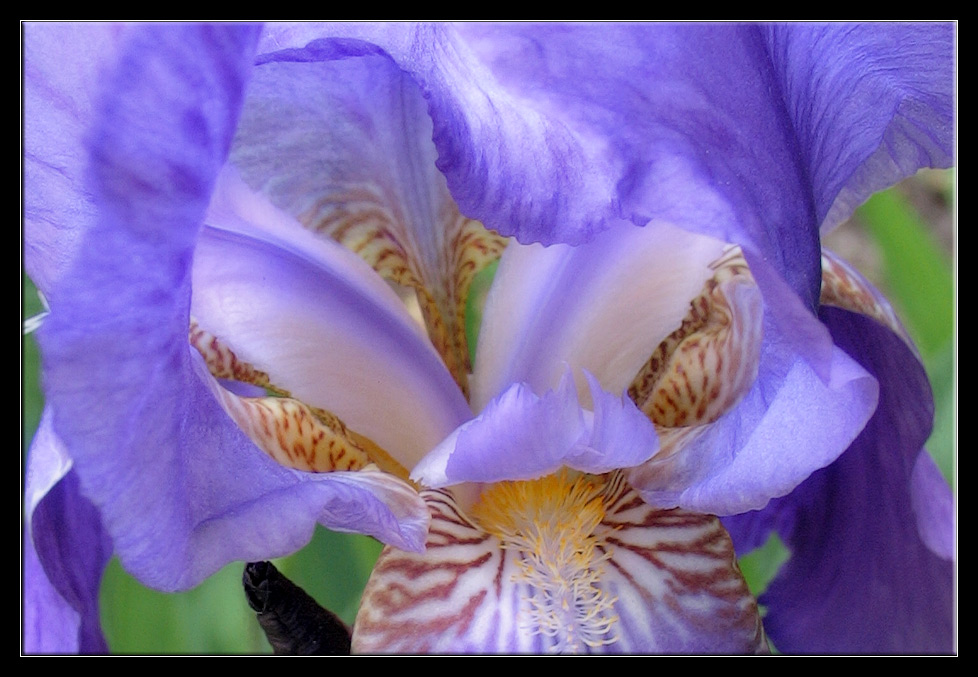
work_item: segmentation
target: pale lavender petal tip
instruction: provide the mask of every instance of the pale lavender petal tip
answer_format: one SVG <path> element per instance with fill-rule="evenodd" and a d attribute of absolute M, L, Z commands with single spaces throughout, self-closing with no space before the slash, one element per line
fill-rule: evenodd
<path fill-rule="evenodd" d="M 568 373 L 558 387 L 539 396 L 526 384 L 516 383 L 490 402 L 478 417 L 464 424 L 421 461 L 411 474 L 414 479 L 434 488 L 464 482 L 489 482 L 535 478 L 559 468 L 565 455 L 581 438 L 585 431 L 584 415 L 578 403 L 573 379 Z"/>
<path fill-rule="evenodd" d="M 951 561 L 955 559 L 956 547 L 955 543 L 954 498 L 949 486 L 936 464 L 927 451 L 923 450 L 918 456 L 914 466 L 911 482 L 911 498 L 920 537 L 930 550 L 941 558 Z"/>
<path fill-rule="evenodd" d="M 565 459 L 567 465 L 578 470 L 598 474 L 606 473 L 616 469 L 634 467 L 646 461 L 658 451 L 659 441 L 654 428 L 646 415 L 641 412 L 627 396 L 615 396 L 602 389 L 601 385 L 593 375 L 584 371 L 590 390 L 594 410 L 589 433 Z"/>
<path fill-rule="evenodd" d="M 648 459 L 658 448 L 658 440 L 651 422 L 629 400 L 614 396 L 602 390 L 596 379 L 586 372 L 594 408 L 593 412 L 581 406 L 573 377 L 568 370 L 557 387 L 538 397 L 527 384 L 517 383 L 489 403 L 480 416 L 464 424 L 437 447 L 415 469 L 411 478 L 435 488 L 463 482 L 488 482 L 532 479 L 557 470 L 564 465 L 584 472 L 603 473 L 619 468 L 634 466 Z"/>

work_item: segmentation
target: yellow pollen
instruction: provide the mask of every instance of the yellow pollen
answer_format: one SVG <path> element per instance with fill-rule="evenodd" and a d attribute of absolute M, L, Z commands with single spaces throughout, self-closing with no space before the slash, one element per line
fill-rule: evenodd
<path fill-rule="evenodd" d="M 615 629 L 618 619 L 613 608 L 618 597 L 612 597 L 598 586 L 604 570 L 603 564 L 611 555 L 608 546 L 596 532 L 604 516 L 604 480 L 598 477 L 574 474 L 565 469 L 538 480 L 497 483 L 485 490 L 471 513 L 483 528 L 500 539 L 503 548 L 517 551 L 519 570 L 515 580 L 529 585 L 527 628 L 555 639 L 554 650 L 558 652 L 578 652 L 617 641 Z"/>

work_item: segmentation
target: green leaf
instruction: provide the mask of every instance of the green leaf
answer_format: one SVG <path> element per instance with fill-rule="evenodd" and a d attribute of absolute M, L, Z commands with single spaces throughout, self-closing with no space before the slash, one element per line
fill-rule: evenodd
<path fill-rule="evenodd" d="M 226 567 L 193 590 L 179 593 L 162 593 L 145 587 L 123 570 L 117 559 L 113 558 L 105 574 L 100 594 L 101 616 L 106 637 L 112 652 L 116 654 L 239 654 L 272 653 L 245 598 L 241 582 L 243 565 L 235 564 Z"/>
<path fill-rule="evenodd" d="M 856 212 L 858 216 L 879 246 L 883 261 L 883 274 L 891 299 L 900 310 L 910 332 L 925 356 L 931 355 L 943 349 L 953 335 L 953 274 L 950 261 L 923 220 L 905 197 L 897 190 L 892 189 L 875 195 Z"/>
<path fill-rule="evenodd" d="M 739 558 L 739 565 L 750 590 L 754 597 L 759 596 L 767 587 L 782 565 L 790 557 L 790 551 L 773 531 L 764 545 L 748 554 Z"/>

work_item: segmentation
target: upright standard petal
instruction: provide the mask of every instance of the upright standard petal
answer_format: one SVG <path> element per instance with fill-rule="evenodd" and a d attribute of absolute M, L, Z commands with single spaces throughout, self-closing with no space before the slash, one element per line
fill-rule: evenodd
<path fill-rule="evenodd" d="M 924 166 L 948 166 L 951 152 L 953 26 L 949 24 L 875 24 L 856 25 L 552 24 L 429 26 L 400 25 L 272 25 L 265 31 L 260 49 L 270 58 L 298 60 L 383 53 L 419 81 L 433 120 L 439 167 L 463 213 L 522 241 L 578 243 L 613 225 L 665 221 L 744 246 L 772 264 L 811 308 L 818 293 L 818 225 L 835 223 L 868 194 Z"/>
<path fill-rule="evenodd" d="M 520 241 L 580 243 L 608 227 L 630 223 L 643 226 L 653 220 L 676 224 L 723 240 L 753 246 L 790 276 L 793 288 L 813 296 L 817 283 L 817 243 L 811 199 L 805 195 L 802 171 L 795 163 L 791 125 L 777 91 L 761 29 L 754 26 L 704 26 L 633 24 L 575 25 L 466 25 L 456 26 L 270 26 L 260 47 L 272 59 L 311 59 L 314 55 L 384 52 L 421 84 L 433 122 L 438 164 L 463 212 Z M 793 253 L 790 266 L 784 252 Z"/>
<path fill-rule="evenodd" d="M 569 366 L 589 371 L 608 392 L 623 393 L 657 346 L 681 323 L 693 300 L 713 273 L 709 265 L 723 254 L 724 243 L 690 234 L 678 228 L 664 225 L 645 228 L 629 227 L 601 236 L 584 246 L 510 246 L 502 259 L 484 310 L 473 379 L 472 405 L 478 411 L 512 383 L 526 382 L 539 394 L 557 384 Z M 591 392 L 582 374 L 578 376 L 577 390 L 586 405 Z"/>
<path fill-rule="evenodd" d="M 336 527 L 332 516 L 342 513 L 344 528 L 358 528 L 409 548 L 419 548 L 427 513 L 419 500 L 387 507 L 376 498 L 380 486 L 366 478 L 313 476 L 281 467 L 256 449 L 219 407 L 205 382 L 209 376 L 189 345 L 192 255 L 215 180 L 230 146 L 246 78 L 251 67 L 256 30 L 244 25 L 226 26 L 145 26 L 136 31 L 120 56 L 117 70 L 106 81 L 105 97 L 93 128 L 89 186 L 98 206 L 98 220 L 87 236 L 69 280 L 51 298 L 52 316 L 40 334 L 55 429 L 69 443 L 83 491 L 99 509 L 123 564 L 147 584 L 167 590 L 192 586 L 230 560 L 252 560 L 287 554 L 307 542 L 317 519 Z M 348 517 L 359 512 L 365 521 L 351 523 Z"/>
<path fill-rule="evenodd" d="M 661 389 L 680 417 L 667 421 L 648 411 L 663 433 L 663 452 L 629 473 L 629 479 L 649 503 L 661 508 L 679 507 L 715 514 L 731 514 L 761 507 L 771 498 L 785 495 L 816 470 L 833 462 L 858 434 L 876 406 L 877 391 L 874 379 L 833 345 L 829 334 L 784 283 L 770 279 L 764 297 L 752 280 L 755 269 L 772 275 L 767 264 L 748 265 L 721 242 L 669 226 L 653 224 L 645 228 L 629 227 L 606 233 L 579 247 L 511 245 L 503 257 L 485 310 L 473 381 L 473 403 L 478 408 L 508 382 L 526 382 L 539 394 L 554 386 L 569 365 L 586 369 L 612 394 L 623 393 L 639 379 L 643 365 L 665 361 L 658 348 L 675 345 L 677 336 L 693 326 L 691 362 L 679 364 L 675 382 L 667 375 Z M 715 302 L 711 290 L 721 290 L 724 321 L 732 324 L 735 335 L 708 365 L 700 349 L 707 341 L 700 303 Z M 676 397 L 679 386 L 693 383 L 723 406 L 704 420 L 696 420 L 698 406 Z M 589 388 L 578 382 L 580 400 L 588 406 Z M 836 422 L 829 433 L 823 428 L 826 417 Z M 735 365 L 731 375 L 721 365 Z"/>
<path fill-rule="evenodd" d="M 925 373 L 911 350 L 898 336 L 869 318 L 836 308 L 824 308 L 820 316 L 832 330 L 834 339 L 880 381 L 881 405 L 858 438 L 836 463 L 817 473 L 787 497 L 773 502 L 762 511 L 724 519 L 740 550 L 762 544 L 770 530 L 775 528 L 793 554 L 759 601 L 769 608 L 764 624 L 775 646 L 787 653 L 943 653 L 953 652 L 953 571 L 949 489 L 921 448 L 931 427 L 932 407 Z M 934 506 L 945 508 L 941 518 L 935 519 Z"/>

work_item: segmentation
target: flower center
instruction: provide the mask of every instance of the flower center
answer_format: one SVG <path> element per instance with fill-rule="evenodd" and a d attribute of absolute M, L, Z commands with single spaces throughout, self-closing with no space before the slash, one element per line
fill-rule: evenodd
<path fill-rule="evenodd" d="M 498 537 L 504 549 L 515 550 L 519 556 L 519 571 L 514 581 L 527 584 L 532 592 L 526 600 L 528 614 L 524 626 L 533 631 L 554 638 L 556 652 L 582 652 L 587 647 L 596 647 L 617 642 L 615 626 L 619 620 L 613 608 L 617 599 L 600 587 L 605 562 L 612 554 L 598 529 L 605 515 L 605 481 L 601 478 L 588 475 L 573 475 L 565 469 L 556 474 L 535 480 L 497 483 L 488 488 L 472 510 L 473 516 L 486 531 Z"/>

